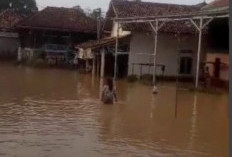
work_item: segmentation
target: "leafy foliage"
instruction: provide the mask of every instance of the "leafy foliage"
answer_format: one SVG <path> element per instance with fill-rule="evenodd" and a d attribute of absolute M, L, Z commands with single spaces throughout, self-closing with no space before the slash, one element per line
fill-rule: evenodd
<path fill-rule="evenodd" d="M 36 3 L 36 1 L 34 0 L 0 0 L 0 11 L 7 9 L 12 8 L 22 13 L 23 13 L 27 14 L 38 10 Z"/>

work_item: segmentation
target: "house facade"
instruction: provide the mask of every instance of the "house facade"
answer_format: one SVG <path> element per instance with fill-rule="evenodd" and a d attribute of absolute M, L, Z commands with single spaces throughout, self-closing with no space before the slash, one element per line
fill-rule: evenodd
<path fill-rule="evenodd" d="M 197 60 L 198 39 L 197 35 L 193 35 L 185 34 L 179 35 L 178 40 L 176 36 L 167 33 L 160 33 L 158 38 L 157 49 L 157 76 L 164 76 L 170 78 L 175 78 L 177 75 L 185 77 L 193 77 L 195 76 Z M 154 52 L 154 41 L 152 33 L 133 32 L 131 39 L 130 46 L 130 53 L 128 62 L 129 66 L 128 75 L 136 75 L 140 76 L 146 74 L 153 74 L 153 70 Z M 204 60 L 206 56 L 202 53 L 201 59 Z"/>
<path fill-rule="evenodd" d="M 198 86 L 199 80 L 204 77 L 206 67 L 210 61 L 207 61 L 208 53 L 213 47 L 209 43 L 211 37 L 208 31 L 212 28 L 208 24 L 216 25 L 211 21 L 217 21 L 217 19 L 201 21 L 206 27 L 202 28 L 200 34 L 199 32 L 198 21 L 183 20 L 177 21 L 169 21 L 163 22 L 158 25 L 159 30 L 157 32 L 157 44 L 155 44 L 155 37 L 154 24 L 150 23 L 137 22 L 131 23 L 127 22 L 118 24 L 115 19 L 139 19 L 147 17 L 189 15 L 193 16 L 196 14 L 206 14 L 209 12 L 203 9 L 208 5 L 204 3 L 195 5 L 183 5 L 167 4 L 138 1 L 116 0 L 112 0 L 108 10 L 104 27 L 104 32 L 109 35 L 91 45 L 87 48 L 93 50 L 95 45 L 109 38 L 116 38 L 114 43 L 109 44 L 112 48 L 111 54 L 113 58 L 110 63 L 115 65 L 112 70 L 115 76 L 118 77 L 121 70 L 122 64 L 127 74 L 123 76 L 134 75 L 140 77 L 147 74 L 154 76 L 154 71 L 156 66 L 156 75 L 172 79 L 179 77 L 191 79 L 191 80 L 195 78 L 195 85 Z M 108 67 L 109 63 L 104 60 L 108 60 L 104 55 L 108 53 L 103 50 L 107 47 L 107 43 L 99 47 L 97 54 L 101 56 L 101 64 L 107 64 L 104 66 Z M 128 43 L 127 41 L 128 46 L 127 50 L 123 52 L 120 48 L 120 42 L 121 38 L 126 36 L 130 36 Z M 155 53 L 156 49 L 156 65 L 154 67 Z M 104 74 L 105 69 L 103 65 L 102 70 Z M 124 53 L 124 58 L 119 55 Z"/>
<path fill-rule="evenodd" d="M 45 60 L 51 64 L 62 63 L 68 63 L 74 58 L 75 52 L 74 46 L 75 44 L 87 41 L 87 40 L 96 39 L 96 29 L 97 29 L 95 20 L 87 16 L 79 10 L 74 8 L 64 8 L 52 7 L 48 7 L 43 10 L 24 20 L 17 25 L 17 30 L 20 36 L 21 46 L 26 51 L 28 59 L 39 58 Z"/>
<path fill-rule="evenodd" d="M 6 9 L 0 13 L 0 58 L 3 59 L 16 59 L 17 55 L 17 50 L 20 43 L 19 41 L 19 37 L 18 33 L 14 30 L 14 26 L 19 22 L 25 18 L 25 15 L 23 15 L 12 9 Z"/>
<path fill-rule="evenodd" d="M 172 78 L 177 76 L 190 77 L 195 77 L 196 73 L 197 56 L 198 42 L 198 34 L 195 28 L 190 24 L 186 24 L 182 22 L 169 22 L 164 24 L 160 30 L 158 35 L 157 52 L 157 75 L 161 75 L 163 76 Z M 118 32 L 119 36 L 127 34 L 131 34 L 131 38 L 129 46 L 128 69 L 128 75 L 135 75 L 140 76 L 146 74 L 153 74 L 154 48 L 154 35 L 151 28 L 150 28 L 149 24 L 138 24 L 140 23 L 132 24 L 127 24 L 119 25 L 119 29 L 117 24 L 114 20 L 112 23 L 111 36 L 116 36 L 118 28 Z M 124 1 L 112 0 L 108 11 L 107 16 L 113 18 L 123 18 L 136 17 L 155 16 L 175 14 L 184 14 L 199 11 L 204 4 L 193 5 L 191 6 L 156 3 L 136 1 Z M 206 54 L 205 50 L 206 46 L 205 38 L 203 38 L 202 51 L 201 60 L 204 61 L 206 57 Z"/>

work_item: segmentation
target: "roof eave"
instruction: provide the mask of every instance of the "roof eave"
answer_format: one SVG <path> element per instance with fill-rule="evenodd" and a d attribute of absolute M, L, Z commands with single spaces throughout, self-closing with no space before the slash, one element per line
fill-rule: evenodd
<path fill-rule="evenodd" d="M 80 32 L 85 33 L 91 33 L 95 34 L 98 32 L 95 30 L 90 30 L 80 31 L 73 29 L 63 28 L 59 28 L 45 27 L 41 27 L 27 26 L 20 25 L 16 26 L 16 28 L 21 29 L 29 29 L 44 30 L 58 31 L 67 32 L 71 32 L 82 33 Z"/>

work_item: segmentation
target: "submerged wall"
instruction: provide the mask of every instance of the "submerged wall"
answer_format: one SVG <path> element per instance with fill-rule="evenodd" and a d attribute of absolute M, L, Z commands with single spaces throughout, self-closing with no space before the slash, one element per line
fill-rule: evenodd
<path fill-rule="evenodd" d="M 162 64 L 166 66 L 165 74 L 163 75 L 172 77 L 173 76 L 177 76 L 178 59 L 178 55 L 181 49 L 182 50 L 192 50 L 192 54 L 185 54 L 183 55 L 190 56 L 191 56 L 193 60 L 193 63 L 191 72 L 190 76 L 195 76 L 196 70 L 197 55 L 198 43 L 198 35 L 181 35 L 180 39 L 181 39 L 179 43 L 178 41 L 174 34 L 168 34 L 160 33 L 158 36 L 157 60 L 157 64 Z M 128 74 L 131 75 L 133 70 L 132 69 L 132 64 L 135 63 L 153 63 L 154 57 L 150 55 L 140 55 L 143 54 L 153 54 L 154 52 L 153 47 L 154 49 L 154 42 L 153 35 L 150 33 L 139 33 L 133 32 L 130 45 L 129 66 Z M 143 74 L 152 74 L 153 72 L 153 68 L 150 69 L 150 72 L 148 67 L 143 67 Z M 202 52 L 202 53 L 201 57 L 204 62 L 205 54 L 205 43 L 203 39 Z M 140 67 L 135 65 L 134 70 L 134 74 L 139 75 L 140 73 Z M 157 68 L 157 75 L 161 75 L 161 68 Z"/>
<path fill-rule="evenodd" d="M 16 60 L 17 56 L 17 51 L 19 44 L 19 40 L 17 34 L 13 33 L 10 33 L 0 32 L 0 58 L 15 58 Z"/>

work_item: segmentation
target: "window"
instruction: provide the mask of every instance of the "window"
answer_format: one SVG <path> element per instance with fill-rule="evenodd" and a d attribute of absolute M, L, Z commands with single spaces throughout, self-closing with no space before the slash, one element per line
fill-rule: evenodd
<path fill-rule="evenodd" d="M 189 75 L 192 73 L 192 64 L 193 60 L 192 62 L 192 57 L 180 57 L 180 74 Z"/>

